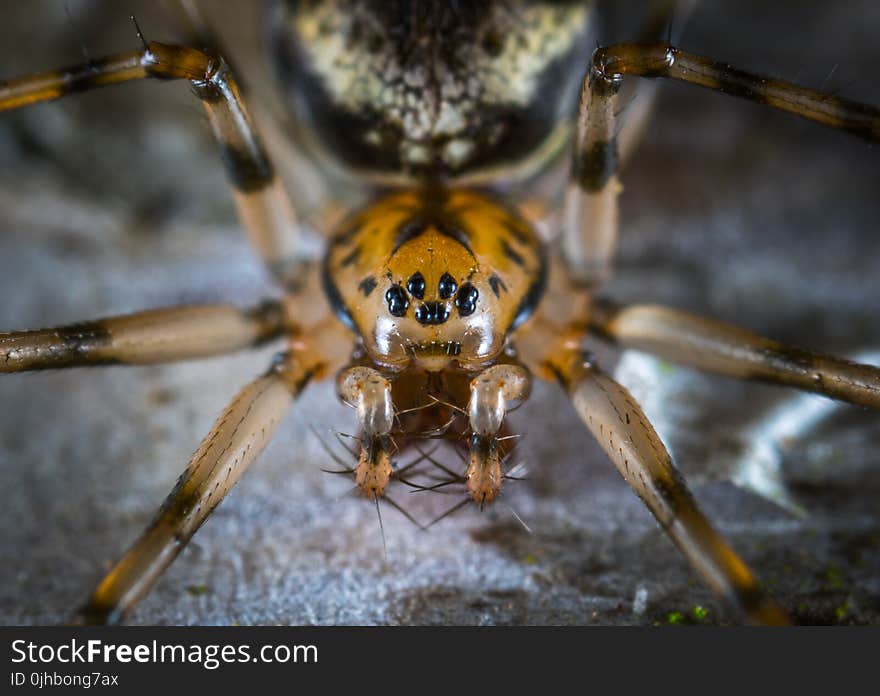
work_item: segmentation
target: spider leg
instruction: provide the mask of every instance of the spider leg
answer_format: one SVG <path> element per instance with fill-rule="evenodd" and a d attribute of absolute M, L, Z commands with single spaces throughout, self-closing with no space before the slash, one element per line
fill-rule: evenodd
<path fill-rule="evenodd" d="M 762 592 L 754 575 L 711 524 L 698 507 L 666 449 L 639 406 L 626 389 L 602 373 L 577 351 L 571 351 L 562 360 L 554 359 L 551 369 L 568 392 L 580 417 L 628 483 L 643 501 L 668 535 L 711 589 L 725 598 L 753 623 L 777 625 L 790 623 L 787 616 L 773 601 Z"/>
<path fill-rule="evenodd" d="M 240 217 L 252 244 L 278 282 L 287 289 L 299 288 L 304 260 L 300 241 L 302 232 L 289 198 L 274 170 L 227 63 L 217 53 L 151 42 L 141 50 L 111 56 L 55 71 L 29 75 L 0 82 L 0 111 L 18 108 L 59 98 L 69 94 L 140 79 L 189 80 L 205 109 L 214 135 L 218 143 Z"/>
<path fill-rule="evenodd" d="M 617 101 L 618 117 L 624 116 L 618 132 L 618 140 L 621 166 L 625 166 L 642 141 L 651 119 L 659 91 L 660 84 L 657 80 L 640 83 L 637 89 L 633 87 L 629 94 L 621 93 Z M 656 4 L 638 35 L 638 42 L 656 41 L 663 36 L 670 42 L 678 42 L 690 16 L 701 0 L 657 0 Z"/>
<path fill-rule="evenodd" d="M 582 286 L 600 285 L 607 277 L 617 242 L 619 223 L 618 197 L 621 187 L 618 175 L 618 148 L 616 134 L 616 102 L 604 85 L 594 86 L 585 79 L 580 100 L 576 148 L 570 181 L 566 189 L 562 225 L 562 252 L 572 279 Z"/>
<path fill-rule="evenodd" d="M 602 299 L 594 301 L 590 317 L 590 329 L 619 345 L 646 351 L 668 360 L 710 372 L 741 378 L 758 380 L 794 387 L 863 406 L 880 408 L 880 368 L 790 347 L 734 326 L 668 307 L 644 305 L 619 306 L 610 301 Z"/>
<path fill-rule="evenodd" d="M 79 615 L 79 622 L 90 624 L 118 623 L 148 591 L 267 444 L 285 412 L 315 372 L 289 353 L 280 357 L 269 371 L 242 389 L 218 419 L 190 461 L 185 471 L 149 526 L 100 583 Z"/>
<path fill-rule="evenodd" d="M 243 310 L 230 305 L 214 305 L 179 307 L 147 311 L 48 329 L 0 334 L 0 373 L 80 366 L 115 364 L 150 364 L 222 354 L 259 345 L 282 335 L 285 329 L 284 311 L 278 302 L 268 301 L 256 307 Z"/>
<path fill-rule="evenodd" d="M 872 107 L 779 80 L 762 77 L 700 56 L 684 52 L 666 43 L 631 43 L 596 49 L 583 84 L 578 119 L 577 137 L 570 183 L 566 192 L 562 239 L 562 247 L 572 280 L 587 287 L 596 286 L 607 277 L 616 244 L 618 229 L 618 198 L 620 191 L 616 103 L 624 74 L 652 78 L 662 77 L 687 82 L 767 105 L 875 141 L 880 140 L 880 110 Z"/>

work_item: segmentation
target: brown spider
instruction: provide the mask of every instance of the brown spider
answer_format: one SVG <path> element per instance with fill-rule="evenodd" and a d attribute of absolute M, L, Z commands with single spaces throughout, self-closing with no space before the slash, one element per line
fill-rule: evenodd
<path fill-rule="evenodd" d="M 688 67 L 688 56 L 661 46 L 618 47 L 594 57 L 591 88 L 583 103 L 575 182 L 568 189 L 561 250 L 545 261 L 545 247 L 528 216 L 477 190 L 499 176 L 485 167 L 525 156 L 503 141 L 447 137 L 425 161 L 418 139 L 376 140 L 370 123 L 353 130 L 330 129 L 351 139 L 363 130 L 362 154 L 348 141 L 340 152 L 352 153 L 352 167 L 376 161 L 383 171 L 368 173 L 384 186 L 397 187 L 400 171 L 424 185 L 384 195 L 341 224 L 325 259 L 317 264 L 300 252 L 284 194 L 242 111 L 243 106 L 221 61 L 206 53 L 154 44 L 105 65 L 95 61 L 78 71 L 78 87 L 87 88 L 111 75 L 191 78 L 211 117 L 236 189 L 240 213 L 257 247 L 287 293 L 284 299 L 243 311 L 228 307 L 196 307 L 6 336 L 2 343 L 7 371 L 111 362 L 141 363 L 214 354 L 289 335 L 289 350 L 266 375 L 244 389 L 217 423 L 149 531 L 100 586 L 83 615 L 89 620 L 119 619 L 167 565 L 248 464 L 283 410 L 307 381 L 340 373 L 339 394 L 358 409 L 362 430 L 356 481 L 361 490 L 377 502 L 392 475 L 393 437 L 438 429 L 460 412 L 459 434 L 469 440 L 470 459 L 464 476 L 471 496 L 483 505 L 500 493 L 499 435 L 507 403 L 527 397 L 530 376 L 542 376 L 566 385 L 581 415 L 624 474 L 712 588 L 729 597 L 751 620 L 777 622 L 785 620 L 696 509 L 637 404 L 583 354 L 583 333 L 588 330 L 626 346 L 648 348 L 670 359 L 725 373 L 785 383 L 876 406 L 877 370 L 795 351 L 673 310 L 623 309 L 591 292 L 606 273 L 616 231 L 615 72 L 633 64 L 653 74 L 671 65 Z M 876 138 L 876 111 L 807 91 L 797 94 L 793 109 Z M 777 86 L 783 96 L 793 95 L 789 84 L 761 83 L 716 64 L 694 59 L 702 81 L 713 80 L 739 95 L 765 101 Z M 47 82 L 34 77 L 0 90 L 0 104 L 13 105 L 21 92 L 52 98 L 71 87 L 50 77 Z M 577 10 L 565 8 L 572 41 L 557 50 L 573 64 L 581 60 Z M 322 287 L 338 315 L 362 339 L 352 358 L 350 336 L 324 306 Z M 435 27 L 451 20 L 444 11 L 427 15 Z M 602 56 L 617 56 L 622 68 L 608 69 Z M 334 114 L 323 113 L 321 123 L 326 130 Z M 491 56 L 497 50 L 491 42 L 481 49 Z"/>

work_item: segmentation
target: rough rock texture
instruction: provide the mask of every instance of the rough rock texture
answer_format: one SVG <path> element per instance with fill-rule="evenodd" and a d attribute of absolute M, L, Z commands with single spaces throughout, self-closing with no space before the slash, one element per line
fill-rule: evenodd
<path fill-rule="evenodd" d="M 349 495 L 351 481 L 319 472 L 332 464 L 309 428 L 351 430 L 353 413 L 337 403 L 329 385 L 313 385 L 290 414 L 275 441 L 130 618 L 142 624 L 535 624 L 725 622 L 732 619 L 697 579 L 583 429 L 561 395 L 543 385 L 514 417 L 531 479 L 507 486 L 506 499 L 532 530 L 529 534 L 503 503 L 482 514 L 469 508 L 422 533 L 391 509 L 384 513 L 389 552 L 384 560 L 374 507 Z M 607 289 L 621 299 L 665 302 L 719 317 L 806 347 L 880 358 L 880 195 L 880 150 L 852 137 L 695 88 L 667 84 L 645 142 L 625 174 L 623 246 L 617 276 Z M 221 300 L 248 303 L 271 289 L 239 231 L 217 158 L 197 106 L 183 85 L 137 84 L 0 117 L 0 328 L 32 328 L 173 303 Z M 166 367 L 87 369 L 2 377 L 0 386 L 0 622 L 48 624 L 66 620 L 107 566 L 141 531 L 230 394 L 267 364 L 270 350 Z M 793 394 L 781 389 L 700 375 L 628 353 L 616 373 L 643 400 L 709 514 L 799 622 L 876 624 L 880 619 L 880 423 L 877 414 Z M 880 104 L 877 2 L 722 1 L 698 8 L 683 40 L 687 49 Z M 0 73 L 5 76 L 79 61 L 83 43 L 91 56 L 134 47 L 136 40 L 126 16 L 132 5 L 150 38 L 165 38 L 162 24 L 137 3 L 70 2 L 70 18 L 58 2 L 7 3 L 0 12 Z M 726 479 L 761 474 L 754 462 L 780 467 L 791 494 L 807 513 L 799 517 L 733 485 Z M 419 519 L 431 519 L 455 498 L 395 493 Z M 627 37 L 626 21 L 618 21 L 612 37 Z"/>

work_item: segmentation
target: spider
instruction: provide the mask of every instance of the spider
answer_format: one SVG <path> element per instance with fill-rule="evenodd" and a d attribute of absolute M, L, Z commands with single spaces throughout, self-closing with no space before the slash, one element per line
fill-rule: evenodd
<path fill-rule="evenodd" d="M 570 222 L 560 245 L 569 266 L 564 270 L 558 248 L 551 245 L 545 269 L 534 225 L 508 201 L 475 189 L 486 182 L 438 187 L 432 178 L 426 188 L 386 194 L 341 224 L 324 262 L 284 256 L 289 239 L 249 226 L 286 295 L 285 299 L 243 312 L 230 307 L 186 310 L 149 316 L 150 322 L 174 321 L 169 336 L 188 338 L 179 345 L 187 357 L 244 345 L 284 333 L 294 333 L 290 353 L 243 393 L 230 413 L 257 432 L 266 427 L 307 378 L 329 377 L 340 368 L 340 394 L 358 407 L 362 428 L 357 481 L 368 497 L 378 500 L 392 474 L 389 463 L 397 448 L 390 431 L 440 428 L 460 411 L 461 435 L 470 441 L 470 459 L 466 479 L 471 496 L 486 504 L 500 493 L 497 439 L 507 397 L 525 398 L 529 373 L 568 385 L 586 420 L 592 420 L 604 445 L 606 430 L 642 421 L 638 407 L 583 352 L 579 333 L 586 327 L 625 344 L 613 327 L 644 326 L 645 310 L 620 311 L 609 299 L 596 300 L 595 288 L 606 273 L 613 245 L 610 229 L 595 224 L 575 235 Z M 159 354 L 141 356 L 100 353 L 107 333 L 124 336 L 125 324 L 98 322 L 53 334 L 19 333 L 7 338 L 7 363 L 19 368 L 56 367 L 68 360 L 154 361 Z M 580 207 L 600 199 L 599 216 L 613 209 L 617 191 L 607 159 L 587 136 L 575 151 L 594 155 L 574 158 L 584 186 L 568 187 L 567 219 L 584 219 Z M 83 615 L 92 621 L 121 619 L 147 583 L 140 571 L 124 582 L 104 582 Z M 678 540 L 699 566 L 723 543 L 712 535 L 669 469 L 670 478 L 658 491 L 682 496 L 675 509 L 698 528 L 697 542 Z M 267 180 L 267 168 L 235 157 L 228 157 L 244 216 Z M 775 622 L 785 618 L 749 581 L 747 587 L 726 591 L 751 620 Z M 425 181 L 424 163 L 415 145 L 398 142 L 396 171 L 402 169 Z M 464 142 L 437 153 L 444 176 L 470 175 L 468 160 L 460 160 Z M 196 515 L 188 524 L 199 526 L 204 505 L 193 499 L 178 500 L 166 509 L 166 519 Z M 599 142 L 610 141 L 615 126 L 594 116 L 613 113 L 614 99 L 603 105 L 593 106 L 581 127 L 610 127 Z M 419 261 L 425 243 L 439 248 L 453 272 Z M 617 443 L 629 441 L 637 459 L 639 435 L 611 429 L 608 433 Z M 399 242 L 399 266 L 381 265 L 376 259 Z M 463 328 L 469 317 L 488 317 L 504 326 L 481 333 L 477 320 Z M 34 365 L 22 361 L 22 346 L 37 351 L 47 339 L 46 350 Z M 364 340 L 352 359 L 350 334 L 341 327 L 352 324 Z M 640 425 L 642 442 L 662 451 L 662 445 L 646 425 Z M 832 361 L 830 369 L 849 369 L 877 383 L 872 368 L 853 368 Z M 416 362 L 428 388 L 407 378 L 417 371 L 399 368 Z M 687 318 L 675 313 L 668 330 L 688 329 Z M 876 113 L 866 109 L 859 111 L 876 132 Z M 326 292 L 341 323 L 321 306 Z M 266 422 L 238 418 L 242 415 L 265 411 Z M 589 264 L 575 265 L 586 240 Z M 455 272 L 480 257 L 477 272 Z M 649 504 L 658 504 L 657 490 L 642 491 Z M 160 529 L 161 547 L 178 532 Z M 546 270 L 550 282 L 539 301 L 541 278 Z M 495 273 L 483 258 L 506 262 Z M 735 568 L 715 552 L 714 561 L 730 571 Z M 144 49 L 153 57 L 163 49 L 152 42 Z M 387 288 L 377 268 L 393 275 Z M 557 349 L 544 354 L 545 349 L 561 336 Z M 399 183 L 386 178 L 376 179 L 391 188 Z M 442 375 L 447 383 L 439 383 L 424 375 Z M 375 330 L 383 321 L 392 327 L 384 333 Z M 308 348 L 307 338 L 321 341 L 318 348 Z M 204 330 L 212 332 L 205 343 L 197 343 Z M 158 567 L 148 568 L 147 581 L 153 580 Z M 837 397 L 853 397 L 853 389 L 844 389 Z M 456 259 L 471 248 L 471 261 Z M 299 356 L 306 369 L 302 372 L 292 357 Z M 230 135 L 221 128 L 221 138 L 228 146 Z M 283 200 L 278 188 L 270 187 L 271 195 Z M 458 336 L 480 339 L 472 346 Z M 780 352 L 782 367 L 792 354 Z M 369 132 L 361 144 L 376 143 Z M 266 179 L 253 190 L 253 177 Z M 620 461 L 624 474 L 632 461 Z M 594 85 L 593 100 L 603 91 Z M 222 426 L 212 436 L 223 438 Z M 620 411 L 624 425 L 614 422 Z M 326 334 L 312 330 L 324 325 Z"/>

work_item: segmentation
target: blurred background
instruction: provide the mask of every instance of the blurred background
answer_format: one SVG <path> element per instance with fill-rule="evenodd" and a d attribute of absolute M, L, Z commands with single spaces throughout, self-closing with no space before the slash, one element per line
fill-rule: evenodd
<path fill-rule="evenodd" d="M 732 619 L 696 577 L 582 427 L 560 393 L 542 384 L 514 419 L 529 480 L 507 484 L 504 502 L 483 513 L 469 507 L 423 533 L 390 508 L 385 514 L 387 561 L 373 506 L 349 495 L 351 481 L 319 471 L 334 466 L 311 429 L 352 431 L 354 413 L 337 403 L 331 385 L 317 384 L 294 407 L 273 443 L 130 618 L 132 623 L 579 624 L 725 623 Z M 880 361 L 880 149 L 850 136 L 694 87 L 665 84 L 643 145 L 624 173 L 622 245 L 617 274 L 605 290 L 623 301 L 662 302 L 714 316 L 803 347 Z M 145 82 L 81 95 L 0 117 L 0 329 L 16 331 L 167 305 L 214 301 L 248 304 L 273 290 L 243 238 L 200 107 L 185 85 Z M 234 392 L 263 369 L 276 348 L 174 366 L 88 369 L 2 376 L 0 393 L 0 623 L 62 623 L 151 518 L 211 423 Z M 798 622 L 843 624 L 880 622 L 880 420 L 878 414 L 777 388 L 700 375 L 636 353 L 603 353 L 607 365 L 640 398 L 708 514 Z M 880 5 L 869 0 L 838 3 L 796 0 L 705 0 L 694 13 L 681 40 L 682 47 L 740 66 L 880 105 Z M 0 6 L 0 79 L 139 47 L 129 16 L 134 12 L 149 40 L 175 40 L 175 27 L 154 2 L 91 0 L 10 0 Z M 205 3 L 235 53 L 260 50 L 256 6 Z M 606 5 L 601 42 L 633 38 L 644 4 L 617 1 Z M 421 520 L 428 520 L 459 499 L 397 490 L 392 494 Z"/>

